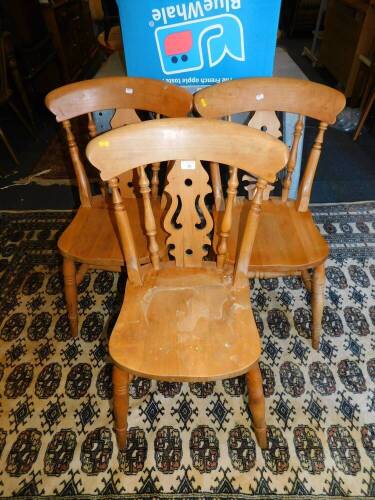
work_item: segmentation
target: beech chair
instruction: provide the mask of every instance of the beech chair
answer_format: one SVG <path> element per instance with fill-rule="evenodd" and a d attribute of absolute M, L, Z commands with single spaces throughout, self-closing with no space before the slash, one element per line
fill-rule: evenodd
<path fill-rule="evenodd" d="M 312 344 L 315 349 L 319 348 L 321 324 L 324 301 L 325 277 L 325 262 L 329 253 L 329 247 L 316 226 L 308 207 L 314 178 L 321 151 L 324 135 L 328 125 L 334 123 L 337 116 L 345 106 L 345 98 L 343 94 L 329 87 L 307 81 L 287 78 L 251 78 L 231 81 L 204 89 L 197 93 L 194 98 L 195 108 L 200 115 L 207 118 L 229 118 L 233 115 L 242 112 L 255 112 L 247 125 L 261 129 L 276 137 L 281 137 L 280 124 L 275 111 L 298 114 L 294 135 L 294 139 L 289 156 L 286 174 L 282 184 L 282 196 L 268 198 L 270 190 L 266 192 L 256 240 L 249 262 L 249 277 L 266 278 L 294 275 L 302 278 L 306 287 L 312 294 Z M 221 238 L 218 232 L 215 238 L 218 257 L 234 262 L 244 222 L 252 202 L 246 198 L 237 196 L 237 184 L 233 189 L 227 191 L 227 203 L 234 204 L 232 230 L 228 238 Z M 289 191 L 296 162 L 298 147 L 303 130 L 305 116 L 319 121 L 318 133 L 309 155 L 296 200 L 289 199 Z M 215 200 L 214 218 L 223 219 L 224 200 L 219 165 L 211 162 L 210 168 Z M 247 186 L 250 200 L 253 194 L 254 183 Z M 251 181 L 251 177 L 244 175 L 242 180 Z M 313 270 L 312 276 L 309 270 Z"/>
<path fill-rule="evenodd" d="M 259 131 L 247 129 L 240 125 L 196 118 L 180 118 L 143 123 L 111 131 L 91 141 L 87 148 L 88 159 L 100 170 L 102 179 L 110 183 L 117 223 L 128 271 L 128 277 L 123 304 L 109 341 L 109 350 L 115 366 L 113 371 L 115 424 L 119 448 L 125 448 L 127 423 L 129 377 L 134 375 L 161 380 L 192 381 L 214 380 L 246 374 L 255 434 L 261 447 L 267 447 L 264 397 L 258 361 L 260 354 L 260 339 L 251 309 L 247 266 L 252 249 L 264 190 L 287 161 L 287 148 L 282 142 Z M 243 226 L 243 241 L 234 264 L 227 265 L 221 255 L 215 263 L 207 260 L 213 223 L 205 198 L 211 192 L 208 175 L 199 160 L 215 161 L 230 165 L 229 190 L 234 188 L 239 167 L 258 177 L 257 188 L 246 222 Z M 127 213 L 127 202 L 120 194 L 118 176 L 141 165 L 162 161 L 173 161 L 164 191 L 167 197 L 167 209 L 163 224 L 168 236 L 166 243 L 172 260 L 161 261 L 155 236 L 156 216 L 152 209 L 149 191 L 149 183 L 143 167 L 138 167 L 140 182 L 146 194 L 143 199 L 145 218 L 144 224 L 148 237 L 151 264 L 140 265 L 133 234 L 138 229 Z M 225 208 L 221 233 L 225 239 L 230 229 L 233 206 L 229 201 Z"/>
<path fill-rule="evenodd" d="M 119 271 L 124 264 L 124 258 L 115 226 L 112 203 L 105 190 L 99 195 L 93 196 L 91 188 L 72 128 L 71 119 L 84 115 L 88 116 L 88 134 L 93 139 L 97 134 L 92 112 L 114 109 L 115 113 L 111 121 L 112 129 L 125 124 L 141 122 L 135 110 L 141 110 L 156 113 L 156 116 L 181 117 L 189 115 L 192 105 L 192 95 L 183 89 L 161 81 L 143 78 L 111 77 L 78 82 L 61 87 L 48 94 L 46 98 L 46 107 L 55 114 L 57 122 L 61 122 L 65 131 L 71 158 L 77 180 L 81 204 L 73 220 L 58 241 L 58 248 L 63 257 L 64 288 L 71 331 L 73 336 L 78 336 L 78 321 L 77 288 L 88 269 L 93 268 Z M 146 194 L 137 183 L 137 179 L 130 172 L 120 177 L 121 193 L 127 201 L 129 217 L 135 222 L 134 241 L 142 263 L 149 261 L 146 237 L 141 226 L 143 205 L 142 198 Z M 160 164 L 152 164 L 151 203 L 154 211 L 159 215 L 161 208 L 159 193 L 159 174 Z M 163 253 L 165 236 L 159 224 L 155 234 L 161 253 Z M 81 264 L 77 270 L 76 263 Z"/>

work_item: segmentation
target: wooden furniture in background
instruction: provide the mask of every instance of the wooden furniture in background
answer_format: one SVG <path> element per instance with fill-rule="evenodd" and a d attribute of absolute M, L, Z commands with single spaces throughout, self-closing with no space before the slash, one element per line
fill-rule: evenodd
<path fill-rule="evenodd" d="M 369 56 L 375 44 L 375 0 L 330 0 L 327 9 L 324 32 L 319 55 L 319 63 L 326 67 L 331 74 L 337 79 L 347 98 L 351 97 L 355 103 L 360 97 L 359 93 L 362 86 L 360 69 L 361 69 L 360 55 Z"/>
<path fill-rule="evenodd" d="M 92 196 L 91 189 L 73 132 L 70 120 L 88 114 L 88 131 L 91 138 L 97 134 L 92 117 L 92 112 L 109 109 L 117 109 L 111 123 L 113 128 L 139 119 L 134 110 L 143 110 L 171 117 L 188 116 L 192 106 L 192 95 L 183 89 L 158 80 L 121 77 L 111 77 L 79 82 L 62 87 L 50 93 L 46 98 L 46 105 L 55 115 L 57 121 L 62 123 L 65 130 L 70 153 L 78 184 L 81 205 L 74 219 L 59 239 L 58 246 L 64 258 L 63 270 L 68 314 L 72 333 L 75 337 L 78 333 L 77 286 L 90 267 L 119 270 L 125 263 L 113 221 L 114 215 L 110 200 L 104 195 Z M 120 179 L 122 196 L 127 199 L 130 219 L 134 222 L 137 229 L 134 233 L 136 249 L 143 262 L 148 262 L 148 253 L 146 236 L 143 231 L 142 218 L 142 197 L 148 193 L 147 188 L 141 184 L 147 181 L 142 177 L 139 181 L 139 188 L 135 194 L 133 187 L 135 180 L 129 172 Z M 158 193 L 158 183 L 159 163 L 152 166 L 151 204 L 156 213 L 160 214 L 160 199 Z M 151 230 L 155 235 L 161 250 L 164 250 L 164 240 L 160 226 Z M 80 263 L 80 268 L 76 271 L 76 263 Z"/>
<path fill-rule="evenodd" d="M 323 37 L 324 16 L 327 9 L 328 1 L 330 0 L 320 0 L 320 5 L 315 27 L 313 31 L 313 38 L 311 44 L 311 48 L 304 46 L 302 54 L 303 55 L 309 58 L 312 62 L 313 68 L 317 65 L 319 57 L 320 43 Z"/>
<path fill-rule="evenodd" d="M 28 109 L 28 99 L 33 103 L 38 103 L 51 90 L 62 84 L 61 76 L 56 57 L 56 52 L 49 35 L 42 13 L 42 7 L 38 0 L 0 0 L 0 22 L 6 31 L 11 32 L 14 49 L 12 56 L 12 62 L 18 67 L 20 78 L 13 76 L 15 85 L 21 96 L 24 105 Z M 31 120 L 31 110 L 27 110 Z M 20 84 L 25 90 L 20 91 Z"/>
<path fill-rule="evenodd" d="M 0 32 L 0 107 L 7 105 L 10 107 L 27 130 L 33 136 L 32 129 L 25 119 L 13 100 L 14 94 L 12 89 L 10 89 L 8 79 L 8 57 L 12 50 L 12 43 L 10 34 L 6 32 Z M 6 137 L 1 127 L 0 128 L 0 138 L 4 144 L 15 163 L 19 166 L 19 161 L 14 151 Z M 13 72 L 17 77 L 17 68 L 13 66 Z"/>
<path fill-rule="evenodd" d="M 298 275 L 302 277 L 307 287 L 312 293 L 312 310 L 313 314 L 312 343 L 314 348 L 318 350 L 324 298 L 324 264 L 329 252 L 328 245 L 316 227 L 308 207 L 315 173 L 320 155 L 325 132 L 328 125 L 334 123 L 337 115 L 345 107 L 345 98 L 341 93 L 326 86 L 307 81 L 284 78 L 255 78 L 251 79 L 235 80 L 201 90 L 194 97 L 194 105 L 200 115 L 209 118 L 229 117 L 234 114 L 246 111 L 254 111 L 255 113 L 249 124 L 277 136 L 279 132 L 275 123 L 275 111 L 295 113 L 299 115 L 295 130 L 295 138 L 290 152 L 281 198 L 271 198 L 264 203 L 253 251 L 249 262 L 249 276 L 262 278 L 292 275 Z M 227 192 L 227 203 L 233 204 L 233 219 L 230 223 L 232 232 L 223 231 L 216 235 L 218 258 L 234 262 L 247 214 L 252 205 L 247 199 L 237 197 L 237 185 L 233 184 Z M 296 156 L 305 116 L 319 120 L 319 130 L 308 159 L 296 201 L 287 199 L 296 160 Z M 215 218 L 223 221 L 223 228 L 226 217 L 222 210 L 224 202 L 219 168 L 219 164 L 211 163 L 211 172 L 215 202 Z M 312 278 L 309 273 L 309 268 L 314 270 Z"/>
<path fill-rule="evenodd" d="M 102 4 L 102 0 L 87 0 L 89 1 L 89 5 L 91 16 L 94 21 L 98 22 L 102 20 L 104 15 Z"/>
<path fill-rule="evenodd" d="M 103 12 L 103 19 L 105 38 L 107 41 L 111 28 L 120 24 L 119 12 L 117 2 L 117 0 L 101 0 Z"/>
<path fill-rule="evenodd" d="M 368 76 L 365 89 L 362 97 L 361 108 L 361 114 L 359 122 L 353 138 L 354 142 L 357 140 L 374 105 L 375 101 L 375 62 L 361 56 L 360 58 L 369 69 Z M 375 57 L 375 50 L 372 56 Z"/>
<path fill-rule="evenodd" d="M 319 10 L 320 0 L 283 0 L 281 8 L 280 19 L 280 26 L 282 30 L 286 32 L 288 36 L 292 37 L 296 32 L 301 33 L 301 32 L 310 34 L 314 28 Z"/>
<path fill-rule="evenodd" d="M 128 276 L 123 305 L 110 339 L 109 350 L 115 365 L 113 374 L 114 390 L 114 409 L 119 449 L 125 448 L 127 424 L 129 376 L 135 374 L 153 379 L 185 381 L 199 381 L 221 379 L 246 374 L 254 429 L 259 445 L 264 449 L 267 445 L 264 396 L 258 361 L 260 354 L 260 339 L 251 309 L 247 268 L 255 237 L 262 201 L 262 193 L 268 182 L 274 182 L 276 173 L 286 164 L 288 148 L 276 139 L 256 130 L 248 129 L 240 125 L 194 118 L 157 120 L 107 132 L 90 142 L 87 148 L 88 159 L 100 170 L 102 179 L 109 182 L 112 191 L 116 221 L 127 266 Z M 205 197 L 211 190 L 208 184 L 209 178 L 199 160 L 220 161 L 231 166 L 229 185 L 235 184 L 239 168 L 250 171 L 258 177 L 257 192 L 243 228 L 243 239 L 234 266 L 226 265 L 219 259 L 216 264 L 206 260 L 213 222 L 205 203 Z M 174 260 L 167 262 L 161 261 L 152 228 L 157 225 L 156 214 L 152 211 L 148 182 L 142 166 L 138 168 L 140 178 L 144 180 L 144 223 L 148 237 L 151 264 L 140 265 L 133 233 L 139 230 L 137 223 L 128 216 L 127 203 L 120 194 L 118 176 L 141 165 L 163 161 L 175 161 L 169 172 L 165 189 L 169 202 L 163 225 L 169 235 L 166 242 Z M 233 208 L 229 202 L 225 209 L 226 218 L 230 220 Z"/>
<path fill-rule="evenodd" d="M 65 83 L 76 81 L 91 64 L 98 52 L 98 45 L 94 33 L 88 0 L 51 0 L 42 4 L 42 11 L 49 31 L 52 37 L 53 43 L 57 51 L 62 70 L 63 78 Z"/>
<path fill-rule="evenodd" d="M 122 28 L 118 25 L 111 28 L 109 32 L 107 38 L 104 31 L 99 34 L 97 39 L 100 46 L 103 47 L 104 51 L 109 55 L 117 51 L 121 52 L 121 57 L 123 57 L 123 46 L 121 29 Z"/>

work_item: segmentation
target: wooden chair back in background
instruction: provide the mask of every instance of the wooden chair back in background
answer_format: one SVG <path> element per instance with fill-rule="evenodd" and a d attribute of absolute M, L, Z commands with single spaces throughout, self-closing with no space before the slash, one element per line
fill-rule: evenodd
<path fill-rule="evenodd" d="M 320 156 L 325 132 L 329 124 L 333 124 L 338 114 L 345 106 L 345 98 L 342 93 L 323 85 L 307 81 L 287 78 L 250 78 L 230 81 L 201 90 L 194 97 L 195 108 L 200 115 L 207 118 L 221 118 L 230 119 L 232 115 L 244 112 L 255 112 L 247 125 L 263 130 L 276 137 L 281 137 L 280 124 L 276 112 L 285 112 L 298 114 L 294 135 L 294 140 L 290 150 L 286 173 L 282 186 L 281 198 L 271 198 L 265 205 L 252 258 L 249 262 L 249 276 L 263 278 L 290 275 L 298 275 L 302 277 L 307 287 L 312 290 L 313 316 L 313 347 L 318 348 L 323 305 L 324 287 L 324 263 L 328 255 L 329 250 L 325 241 L 320 235 L 308 209 L 314 177 Z M 300 185 L 296 202 L 289 199 L 289 191 L 296 162 L 299 143 L 303 130 L 305 116 L 319 121 L 317 136 L 311 149 Z M 224 201 L 219 167 L 218 163 L 213 162 L 210 167 L 214 194 L 216 216 L 220 217 Z M 235 220 L 238 227 L 249 208 L 249 202 L 237 199 L 237 185 L 233 203 L 236 205 Z M 231 262 L 235 257 L 239 232 L 238 228 L 233 231 L 225 249 Z M 312 278 L 308 269 L 316 270 Z M 249 194 L 253 194 L 254 190 L 249 190 Z M 227 196 L 234 196 L 228 192 Z"/>
<path fill-rule="evenodd" d="M 342 93 L 327 86 L 300 79 L 271 77 L 273 78 L 248 78 L 230 81 L 200 90 L 194 97 L 194 106 L 200 116 L 207 118 L 222 118 L 229 119 L 236 114 L 246 112 L 254 112 L 247 126 L 260 129 L 276 137 L 281 137 L 281 125 L 276 113 L 281 112 L 293 113 L 299 115 L 296 123 L 293 143 L 290 152 L 287 168 L 287 174 L 283 182 L 282 191 L 282 200 L 287 201 L 297 156 L 297 152 L 304 125 L 304 118 L 308 117 L 319 121 L 319 129 L 307 163 L 304 175 L 299 189 L 297 206 L 300 211 L 307 210 L 315 173 L 319 159 L 325 131 L 329 125 L 335 123 L 337 116 L 345 106 L 345 98 Z M 215 164 L 210 167 L 216 170 Z M 217 175 L 213 174 L 213 178 L 217 179 Z"/>
<path fill-rule="evenodd" d="M 46 98 L 46 106 L 56 117 L 57 122 L 61 122 L 65 131 L 73 166 L 76 174 L 80 196 L 82 206 L 92 206 L 91 190 L 80 155 L 76 139 L 72 131 L 71 120 L 86 114 L 88 119 L 87 125 L 89 137 L 93 139 L 97 134 L 92 112 L 115 109 L 115 113 L 111 120 L 111 128 L 116 128 L 120 126 L 141 121 L 135 110 L 154 112 L 158 117 L 162 115 L 168 117 L 183 117 L 189 115 L 192 105 L 192 95 L 183 89 L 158 80 L 143 78 L 115 77 L 107 77 L 77 82 L 63 86 L 49 93 Z M 158 165 L 154 165 L 152 182 L 153 196 L 157 196 L 158 182 Z M 123 187 L 124 195 L 133 196 L 133 190 L 128 188 L 124 182 Z"/>
<path fill-rule="evenodd" d="M 46 106 L 55 114 L 57 122 L 61 122 L 65 131 L 71 158 L 77 180 L 81 204 L 77 214 L 58 242 L 59 249 L 64 258 L 63 266 L 65 293 L 71 330 L 74 336 L 78 334 L 77 287 L 90 267 L 111 270 L 119 270 L 124 263 L 124 259 L 114 224 L 112 205 L 105 194 L 93 196 L 90 184 L 73 130 L 71 120 L 86 114 L 88 133 L 92 139 L 97 133 L 92 112 L 115 109 L 111 124 L 113 128 L 126 124 L 140 122 L 136 110 L 148 111 L 160 116 L 180 117 L 189 115 L 192 105 L 192 96 L 185 90 L 161 81 L 143 78 L 109 77 L 73 83 L 59 88 L 46 95 Z M 122 195 L 129 199 L 129 212 L 132 219 L 140 221 L 142 217 L 142 192 L 134 193 L 133 177 L 128 174 L 120 177 Z M 151 184 L 153 208 L 160 212 L 159 185 L 159 163 L 153 163 L 152 168 L 152 177 Z M 135 234 L 135 241 L 142 260 L 148 260 L 147 242 L 141 227 Z M 161 248 L 165 239 L 159 226 L 157 237 Z M 81 264 L 77 272 L 76 262 Z"/>

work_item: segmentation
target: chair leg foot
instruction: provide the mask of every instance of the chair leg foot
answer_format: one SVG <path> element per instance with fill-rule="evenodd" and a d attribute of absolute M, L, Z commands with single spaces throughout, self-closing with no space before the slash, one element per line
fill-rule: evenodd
<path fill-rule="evenodd" d="M 68 315 L 71 331 L 73 337 L 78 337 L 78 318 L 77 293 L 76 274 L 76 270 L 75 263 L 72 259 L 64 258 L 63 263 L 64 289 Z"/>
<path fill-rule="evenodd" d="M 320 338 L 321 327 L 323 312 L 324 302 L 325 280 L 325 265 L 324 263 L 314 269 L 312 281 L 312 345 L 315 350 L 319 350 Z"/>
<path fill-rule="evenodd" d="M 128 393 L 129 379 L 129 375 L 127 371 L 122 370 L 115 366 L 113 367 L 113 376 L 112 374 L 114 394 L 113 399 L 115 422 L 115 428 L 118 446 L 119 450 L 124 450 L 126 448 L 127 426 L 127 421 L 129 397 Z"/>
<path fill-rule="evenodd" d="M 254 428 L 254 430 L 258 444 L 259 445 L 261 449 L 267 449 L 268 447 L 268 440 L 267 433 L 267 429 L 266 427 L 262 429 L 258 429 Z"/>
<path fill-rule="evenodd" d="M 265 400 L 263 390 L 262 378 L 258 362 L 256 362 L 250 369 L 246 376 L 248 391 L 248 399 L 249 407 L 251 411 L 253 419 L 253 427 L 259 446 L 263 449 L 268 448 L 267 429 L 265 415 Z"/>

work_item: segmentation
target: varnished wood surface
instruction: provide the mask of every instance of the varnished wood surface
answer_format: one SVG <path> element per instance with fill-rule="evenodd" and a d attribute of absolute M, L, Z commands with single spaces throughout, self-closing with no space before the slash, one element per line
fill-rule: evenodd
<path fill-rule="evenodd" d="M 297 198 L 296 207 L 298 211 L 307 211 L 309 205 L 312 187 L 314 180 L 317 167 L 320 158 L 325 131 L 327 130 L 327 123 L 324 122 L 320 122 L 318 132 L 308 158 L 307 162 L 299 188 Z"/>
<path fill-rule="evenodd" d="M 260 339 L 251 309 L 248 275 L 248 263 L 255 239 L 263 193 L 268 183 L 287 162 L 288 150 L 284 144 L 272 137 L 259 131 L 224 122 L 192 118 L 188 119 L 167 119 L 134 125 L 112 131 L 92 140 L 87 148 L 88 159 L 100 170 L 102 179 L 109 181 L 120 240 L 128 271 L 128 276 L 123 305 L 110 339 L 109 350 L 116 368 L 114 377 L 116 425 L 119 446 L 124 448 L 127 402 L 124 392 L 128 380 L 118 375 L 126 372 L 154 379 L 177 381 L 198 381 L 222 379 L 248 373 L 249 403 L 252 412 L 255 431 L 260 446 L 267 447 L 264 398 L 258 362 L 260 354 Z M 204 202 L 211 190 L 208 184 L 208 176 L 201 164 L 202 159 L 230 164 L 230 184 L 235 201 L 238 167 L 259 175 L 255 196 L 242 230 L 243 234 L 234 268 L 226 265 L 226 240 L 231 229 L 233 210 L 233 202 L 225 207 L 225 222 L 219 232 L 223 251 L 221 262 L 204 261 L 212 235 L 212 219 Z M 150 186 L 140 165 L 170 160 L 163 206 L 166 212 L 163 227 L 169 235 L 167 239 L 168 250 L 175 260 L 169 263 L 155 258 L 155 214 L 150 205 Z M 129 218 L 119 187 L 118 175 L 137 168 L 145 210 L 144 218 L 152 264 L 140 265 L 133 232 L 137 222 Z"/>
<path fill-rule="evenodd" d="M 116 431 L 118 446 L 120 450 L 125 449 L 126 445 L 127 425 L 127 421 L 129 402 L 129 373 L 114 366 L 112 380 L 113 378 L 113 409 L 115 417 L 116 427 Z"/>
<path fill-rule="evenodd" d="M 167 182 L 164 193 L 167 199 L 167 208 L 163 222 L 163 226 L 169 235 L 166 241 L 170 254 L 174 257 L 177 267 L 200 267 L 208 252 L 206 246 L 210 247 L 211 241 L 209 236 L 213 227 L 213 221 L 205 202 L 205 198 L 211 191 L 208 175 L 199 161 L 195 161 L 195 168 L 191 170 L 184 170 L 182 161 L 176 161 L 167 176 Z M 174 223 L 176 211 L 181 208 L 176 221 L 179 227 Z M 201 217 L 205 220 L 204 228 L 201 227 Z"/>
<path fill-rule="evenodd" d="M 312 283 L 312 307 L 313 321 L 312 344 L 314 349 L 318 350 L 320 341 L 320 328 L 323 315 L 324 302 L 325 280 L 325 267 L 324 262 L 314 269 Z"/>
<path fill-rule="evenodd" d="M 165 116 L 186 116 L 190 111 L 192 104 L 192 96 L 187 91 L 161 81 L 141 78 L 113 77 L 79 82 L 61 87 L 47 95 L 46 104 L 58 121 L 63 122 L 71 158 L 77 179 L 80 194 L 81 206 L 72 222 L 59 239 L 58 246 L 64 258 L 65 292 L 68 314 L 73 335 L 78 334 L 77 295 L 76 285 L 90 266 L 108 270 L 121 268 L 127 261 L 129 279 L 136 278 L 140 263 L 152 261 L 157 266 L 158 259 L 165 254 L 165 238 L 160 227 L 160 200 L 158 196 L 158 178 L 159 164 L 152 165 L 152 180 L 151 187 L 143 167 L 138 164 L 138 191 L 134 186 L 134 179 L 130 171 L 119 177 L 122 195 L 126 200 L 126 211 L 117 212 L 103 187 L 101 196 L 93 197 L 80 152 L 69 120 L 84 114 L 88 115 L 88 131 L 90 138 L 96 137 L 97 132 L 92 112 L 115 108 L 115 113 L 111 123 L 112 127 L 140 121 L 135 110 L 142 110 L 157 113 L 156 117 Z M 124 248 L 120 244 L 120 236 L 121 230 L 132 247 L 132 252 L 124 252 Z M 119 231 L 115 219 L 120 214 L 121 222 Z M 129 219 L 134 225 L 134 236 L 129 229 Z M 82 263 L 78 271 L 75 262 Z M 129 258 L 137 253 L 139 257 Z M 153 219 L 155 213 L 157 223 Z M 152 189 L 152 200 L 150 195 Z"/>
<path fill-rule="evenodd" d="M 155 379 L 179 381 L 198 381 L 221 379 L 245 373 L 260 356 L 260 343 L 258 333 L 251 309 L 248 285 L 237 289 L 233 288 L 230 275 L 234 271 L 228 268 L 222 273 L 217 270 L 214 263 L 206 262 L 202 268 L 179 269 L 172 263 L 162 263 L 162 269 L 157 273 L 150 266 L 144 267 L 144 281 L 142 287 L 137 287 L 127 282 L 124 304 L 111 336 L 109 346 L 110 354 L 116 365 L 132 373 Z"/>
<path fill-rule="evenodd" d="M 219 162 L 237 167 L 262 178 L 270 182 L 274 182 L 277 172 L 285 166 L 288 158 L 288 148 L 280 141 L 273 137 L 254 129 L 248 128 L 238 124 L 200 118 L 173 118 L 145 122 L 110 131 L 92 140 L 88 145 L 86 151 L 88 158 L 101 172 L 102 180 L 108 180 L 140 165 L 171 160 L 187 160 L 192 159 Z"/>
<path fill-rule="evenodd" d="M 101 195 L 93 198 L 95 206 L 88 208 L 80 207 L 72 222 L 64 232 L 58 242 L 58 247 L 63 256 L 71 257 L 76 261 L 99 267 L 118 266 L 124 266 L 124 258 L 116 225 L 114 211 L 106 205 Z M 147 240 L 143 220 L 144 209 L 143 211 L 142 199 L 136 198 L 127 198 L 125 204 L 126 208 L 134 226 L 134 236 L 141 262 L 149 262 Z M 165 248 L 165 239 L 166 235 L 160 227 L 160 199 L 152 200 L 152 206 L 157 218 L 157 238 L 162 256 Z"/>
<path fill-rule="evenodd" d="M 280 135 L 280 124 L 275 113 L 281 111 L 296 113 L 300 116 L 296 124 L 294 138 L 290 153 L 287 170 L 287 175 L 284 179 L 282 197 L 283 201 L 287 201 L 295 165 L 298 147 L 304 124 L 304 117 L 308 116 L 320 120 L 319 131 L 311 151 L 299 190 L 297 209 L 301 211 L 307 210 L 311 193 L 311 189 L 320 154 L 325 131 L 329 123 L 334 123 L 337 115 L 345 106 L 345 98 L 343 94 L 327 86 L 303 80 L 287 78 L 245 78 L 227 82 L 203 89 L 194 96 L 194 106 L 198 113 L 204 118 L 229 118 L 234 114 L 244 112 L 250 112 L 254 113 L 248 124 L 249 127 L 259 128 L 276 137 Z M 220 209 L 224 201 L 215 195 L 215 203 L 216 209 Z M 220 176 L 216 175 L 212 182 L 220 183 Z M 215 193 L 219 193 L 219 186 L 214 186 Z M 244 175 L 243 180 L 249 180 L 248 176 Z M 253 194 L 250 188 L 249 197 Z"/>
<path fill-rule="evenodd" d="M 268 446 L 266 421 L 265 416 L 265 400 L 263 386 L 262 376 L 258 362 L 251 367 L 246 376 L 246 380 L 248 389 L 248 402 L 251 413 L 252 414 L 254 431 L 259 445 L 262 449 L 267 449 Z"/>
<path fill-rule="evenodd" d="M 345 106 L 345 97 L 341 92 L 324 85 L 304 80 L 285 78 L 269 77 L 271 78 L 247 78 L 234 80 L 205 88 L 194 95 L 194 105 L 199 114 L 207 118 L 219 118 L 246 111 L 280 111 L 305 115 L 331 124 L 335 122 L 337 115 Z"/>
<path fill-rule="evenodd" d="M 70 119 L 91 112 L 109 109 L 136 109 L 150 111 L 172 117 L 187 116 L 192 106 L 192 95 L 182 88 L 154 79 L 122 77 L 106 77 L 73 83 L 59 88 L 49 93 L 45 99 L 46 105 L 55 115 L 58 122 Z"/>
<path fill-rule="evenodd" d="M 316 267 L 326 260 L 329 253 L 329 248 L 327 243 L 320 233 L 314 222 L 310 212 L 298 212 L 295 208 L 295 204 L 292 200 L 284 203 L 277 198 L 271 198 L 270 200 L 263 202 L 262 206 L 257 234 L 250 259 L 249 272 L 258 271 L 280 273 Z M 237 243 L 240 239 L 250 206 L 248 200 L 239 200 L 234 209 L 232 230 L 228 239 L 228 262 L 234 262 L 237 250 Z M 223 213 L 215 211 L 214 217 L 221 221 Z M 218 241 L 217 235 L 214 241 Z M 219 227 L 219 223 L 214 226 Z"/>
<path fill-rule="evenodd" d="M 263 203 L 257 235 L 251 257 L 247 260 L 250 277 L 272 277 L 289 275 L 300 275 L 312 291 L 312 305 L 313 319 L 312 344 L 315 349 L 319 349 L 319 338 L 324 299 L 324 262 L 329 252 L 328 246 L 316 227 L 308 209 L 312 187 L 322 148 L 325 132 L 329 124 L 335 123 L 338 113 L 345 107 L 345 96 L 333 88 L 307 81 L 285 78 L 247 78 L 216 85 L 202 90 L 194 95 L 194 105 L 199 114 L 207 118 L 229 118 L 234 114 L 242 112 L 255 112 L 247 125 L 257 127 L 277 136 L 279 132 L 275 112 L 280 111 L 299 114 L 296 124 L 293 143 L 290 151 L 286 175 L 283 182 L 282 196 Z M 288 200 L 290 187 L 296 162 L 298 148 L 306 116 L 319 120 L 318 132 L 309 154 L 303 176 L 300 183 L 296 202 Z M 250 209 L 250 201 L 236 199 L 233 214 L 234 224 L 225 249 L 227 260 L 233 262 L 245 240 L 240 234 L 245 220 Z M 219 169 L 211 166 L 212 179 L 215 196 L 215 218 L 225 220 L 224 206 Z M 218 258 L 222 259 L 222 235 L 215 235 Z M 307 269 L 314 269 L 312 279 L 307 274 Z M 228 183 L 227 202 L 231 203 Z M 249 176 L 245 175 L 241 178 L 249 181 Z"/>
<path fill-rule="evenodd" d="M 230 173 L 228 182 L 227 195 L 227 199 L 226 201 L 222 219 L 219 224 L 220 230 L 220 236 L 219 241 L 217 247 L 217 264 L 219 269 L 223 268 L 225 263 L 228 251 L 227 245 L 227 241 L 232 228 L 233 210 L 234 203 L 236 196 L 238 184 L 238 169 L 232 167 Z"/>
<path fill-rule="evenodd" d="M 73 337 L 77 337 L 78 333 L 77 289 L 76 276 L 75 261 L 68 257 L 63 258 L 63 266 L 64 288 L 66 302 L 69 322 L 71 330 Z"/>

